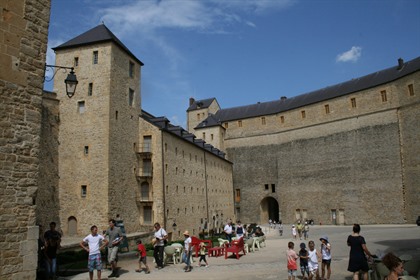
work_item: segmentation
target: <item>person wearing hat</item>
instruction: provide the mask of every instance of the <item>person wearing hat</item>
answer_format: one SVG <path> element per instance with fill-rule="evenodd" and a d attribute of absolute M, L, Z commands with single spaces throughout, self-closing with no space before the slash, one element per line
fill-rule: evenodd
<path fill-rule="evenodd" d="M 300 260 L 300 266 L 302 277 L 302 279 L 307 279 L 305 276 L 305 271 L 306 273 L 309 278 L 309 272 L 308 261 L 309 255 L 307 249 L 306 251 L 306 247 L 305 243 L 301 243 L 300 246 L 299 256 Z"/>
<path fill-rule="evenodd" d="M 192 240 L 191 238 L 188 230 L 186 230 L 183 234 L 185 238 L 184 243 L 184 250 L 183 261 L 185 262 L 186 266 L 184 269 L 185 272 L 190 272 L 191 270 L 191 263 L 190 265 L 191 258 L 191 254 L 192 248 L 191 244 Z"/>
<path fill-rule="evenodd" d="M 321 273 L 322 277 L 321 279 L 325 279 L 329 280 L 331 275 L 331 246 L 328 240 L 328 236 L 324 236 L 320 238 L 321 244 L 322 265 L 321 269 Z M 325 268 L 327 268 L 327 278 L 324 278 L 325 274 Z"/>

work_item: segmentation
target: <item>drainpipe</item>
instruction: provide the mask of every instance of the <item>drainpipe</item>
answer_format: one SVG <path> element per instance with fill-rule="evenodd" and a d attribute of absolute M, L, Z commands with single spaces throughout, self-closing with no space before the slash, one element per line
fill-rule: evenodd
<path fill-rule="evenodd" d="M 167 220 L 166 213 L 166 203 L 165 184 L 165 161 L 164 152 L 165 154 L 164 147 L 164 133 L 162 129 L 161 132 L 161 145 L 162 163 L 162 181 L 163 199 L 163 227 L 165 230 L 169 230 L 167 228 L 167 223 L 166 218 Z"/>

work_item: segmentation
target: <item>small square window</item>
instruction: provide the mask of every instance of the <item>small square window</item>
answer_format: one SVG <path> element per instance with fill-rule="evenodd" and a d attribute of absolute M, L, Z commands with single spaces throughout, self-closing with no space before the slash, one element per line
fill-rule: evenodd
<path fill-rule="evenodd" d="M 84 155 L 88 155 L 89 153 L 89 146 L 84 146 Z"/>
<path fill-rule="evenodd" d="M 79 57 L 74 57 L 74 67 L 77 67 L 79 64 Z"/>
<path fill-rule="evenodd" d="M 282 123 L 283 124 L 285 120 L 284 116 L 280 116 L 280 123 Z"/>
<path fill-rule="evenodd" d="M 224 126 L 227 130 L 228 126 L 228 122 L 225 122 L 224 125 Z"/>
<path fill-rule="evenodd" d="M 328 104 L 326 104 L 325 106 L 324 104 L 325 112 L 326 114 L 330 114 L 330 108 Z"/>
<path fill-rule="evenodd" d="M 135 66 L 134 63 L 130 61 L 129 64 L 129 75 L 131 78 L 134 77 L 134 70 Z"/>
<path fill-rule="evenodd" d="M 130 89 L 129 90 L 129 95 L 128 97 L 129 101 L 128 99 L 129 106 L 133 106 L 134 100 L 134 90 Z"/>
<path fill-rule="evenodd" d="M 357 106 L 356 102 L 356 98 L 351 98 L 350 102 L 351 100 L 351 106 L 352 108 L 356 108 Z"/>
<path fill-rule="evenodd" d="M 414 89 L 413 84 L 409 84 L 408 86 L 409 96 L 414 96 Z"/>
<path fill-rule="evenodd" d="M 98 64 L 98 51 L 93 51 L 92 63 L 94 64 Z"/>
<path fill-rule="evenodd" d="M 78 104 L 78 111 L 81 115 L 82 114 L 85 112 L 85 101 L 79 101 Z"/>
<path fill-rule="evenodd" d="M 242 121 L 240 119 L 238 122 L 238 127 L 242 127 Z"/>
<path fill-rule="evenodd" d="M 262 125 L 266 125 L 266 118 L 264 117 L 262 117 L 261 120 Z"/>
<path fill-rule="evenodd" d="M 386 90 L 382 90 L 384 91 L 381 91 L 381 98 L 382 102 L 387 102 L 387 94 Z"/>
<path fill-rule="evenodd" d="M 275 184 L 271 184 L 272 193 L 275 193 Z"/>
<path fill-rule="evenodd" d="M 87 193 L 87 186 L 86 185 L 82 185 L 81 188 L 81 197 L 86 197 Z"/>
<path fill-rule="evenodd" d="M 302 110 L 301 113 L 301 117 L 302 119 L 306 118 L 306 111 Z"/>
<path fill-rule="evenodd" d="M 267 184 L 263 185 L 265 186 L 265 190 L 268 190 L 269 189 L 269 185 Z"/>
<path fill-rule="evenodd" d="M 88 88 L 88 96 L 92 96 L 93 92 L 93 83 L 89 83 Z"/>

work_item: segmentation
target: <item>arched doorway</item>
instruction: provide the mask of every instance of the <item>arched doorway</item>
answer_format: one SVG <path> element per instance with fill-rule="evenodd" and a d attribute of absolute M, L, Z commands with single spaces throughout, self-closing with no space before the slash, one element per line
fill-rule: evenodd
<path fill-rule="evenodd" d="M 72 216 L 68 218 L 68 235 L 71 236 L 77 235 L 77 219 L 73 216 Z"/>
<path fill-rule="evenodd" d="M 261 201 L 260 206 L 261 211 L 260 214 L 261 219 L 260 223 L 267 223 L 270 219 L 277 222 L 280 220 L 279 205 L 279 204 L 275 198 L 271 197 L 266 197 Z"/>

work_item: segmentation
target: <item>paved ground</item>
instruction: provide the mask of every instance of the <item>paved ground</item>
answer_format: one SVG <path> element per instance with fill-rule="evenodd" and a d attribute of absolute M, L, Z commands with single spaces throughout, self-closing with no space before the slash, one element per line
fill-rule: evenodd
<path fill-rule="evenodd" d="M 187 274 L 183 270 L 184 264 L 170 264 L 160 271 L 153 267 L 153 258 L 148 258 L 148 263 L 152 268 L 151 274 L 136 273 L 137 259 L 133 258 L 124 258 L 118 264 L 120 268 L 120 279 L 169 279 L 174 280 L 181 279 L 185 280 L 192 279 L 196 280 L 200 278 L 206 280 L 219 279 L 239 280 L 254 279 L 287 279 L 286 258 L 287 242 L 295 241 L 295 248 L 299 246 L 300 240 L 292 240 L 289 230 L 290 226 L 285 226 L 285 234 L 281 238 L 277 231 L 272 230 L 266 233 L 267 237 L 267 246 L 259 251 L 242 256 L 239 260 L 232 258 L 224 259 L 224 257 L 208 258 L 209 268 L 197 267 L 195 261 L 193 270 Z M 416 259 L 420 259 L 420 227 L 413 225 L 378 225 L 362 226 L 361 234 L 365 237 L 368 249 L 373 253 L 379 255 L 384 252 L 392 251 L 398 255 L 405 254 L 410 254 Z M 320 245 L 319 238 L 324 235 L 328 235 L 332 248 L 332 275 L 331 280 L 351 280 L 351 274 L 347 270 L 349 250 L 346 244 L 347 237 L 351 232 L 351 226 L 312 226 L 310 230 L 310 239 L 314 240 L 318 249 Z M 78 275 L 60 279 L 70 279 L 74 280 L 89 279 L 87 272 Z M 106 279 L 110 272 L 104 269 L 102 279 Z"/>

